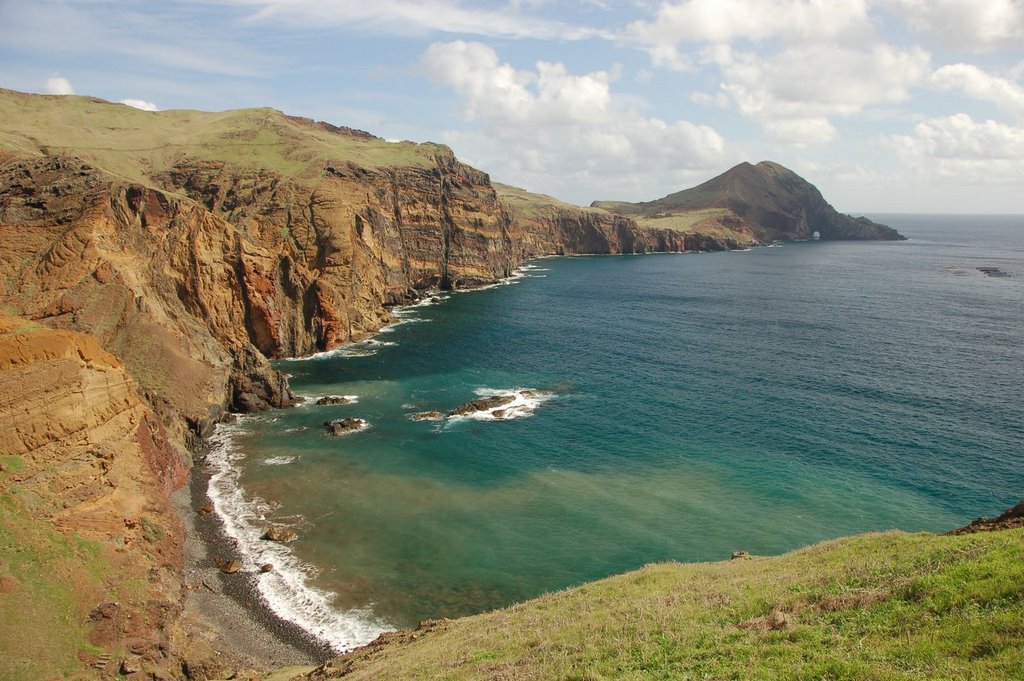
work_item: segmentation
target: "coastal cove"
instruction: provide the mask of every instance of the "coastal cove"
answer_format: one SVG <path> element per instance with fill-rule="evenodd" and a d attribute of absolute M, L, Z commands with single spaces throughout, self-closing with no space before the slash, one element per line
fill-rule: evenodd
<path fill-rule="evenodd" d="M 441 303 L 405 308 L 401 323 L 371 339 L 319 357 L 278 363 L 305 404 L 250 417 L 219 430 L 210 459 L 224 473 L 213 495 L 229 529 L 250 551 L 253 566 L 271 550 L 276 570 L 267 576 L 270 605 L 340 649 L 366 643 L 381 631 L 426 619 L 471 614 L 657 561 L 717 561 L 737 550 L 772 555 L 828 538 L 876 529 L 944 530 L 1013 503 L 1024 483 L 1016 457 L 1023 447 L 1024 232 L 1017 217 L 876 216 L 910 237 L 910 242 L 806 242 L 742 252 L 604 258 L 537 259 L 511 285 L 443 296 Z M 413 421 L 416 412 L 447 411 L 477 397 L 516 390 L 531 392 L 530 412 L 509 419 L 471 418 Z M 324 435 L 325 419 L 365 418 L 369 428 L 336 439 Z M 285 545 L 258 539 L 269 523 L 295 528 L 300 539 Z M 349 404 L 317 407 L 313 400 L 326 395 L 354 396 Z"/>

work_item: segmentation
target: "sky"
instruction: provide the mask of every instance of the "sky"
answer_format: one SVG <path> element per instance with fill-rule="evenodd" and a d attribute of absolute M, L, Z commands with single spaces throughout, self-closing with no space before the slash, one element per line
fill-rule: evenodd
<path fill-rule="evenodd" d="M 490 173 L 492 179 L 585 205 L 594 200 L 649 200 L 698 184 L 743 161 L 773 160 L 791 168 L 819 187 L 827 199 L 843 212 L 1024 213 L 1024 0 L 495 0 L 476 2 L 453 0 L 0 0 L 0 86 L 25 92 L 89 95 L 142 108 L 221 110 L 261 106 L 369 131 L 385 139 L 441 142 L 452 147 L 460 159 Z"/>

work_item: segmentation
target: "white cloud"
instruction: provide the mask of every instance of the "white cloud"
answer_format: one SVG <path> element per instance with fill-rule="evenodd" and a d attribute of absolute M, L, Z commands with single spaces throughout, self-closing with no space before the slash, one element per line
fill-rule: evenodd
<path fill-rule="evenodd" d="M 666 64 L 681 43 L 731 43 L 738 40 L 765 41 L 773 38 L 817 42 L 841 42 L 860 41 L 874 34 L 882 12 L 909 26 L 930 40 L 947 48 L 984 50 L 1003 47 L 1020 50 L 1024 45 L 1024 4 L 1017 0 L 676 0 L 661 3 L 653 20 L 630 23 L 622 39 L 647 46 L 655 58 Z"/>
<path fill-rule="evenodd" d="M 538 62 L 533 69 L 519 69 L 500 61 L 496 51 L 480 43 L 458 41 L 431 45 L 422 58 L 422 67 L 432 79 L 452 89 L 459 97 L 462 117 L 479 125 L 479 131 L 448 134 L 448 140 L 468 159 L 507 179 L 535 176 L 557 177 L 571 197 L 580 200 L 583 191 L 600 196 L 621 195 L 621 182 L 609 189 L 611 178 L 624 177 L 648 187 L 642 196 L 648 199 L 652 188 L 673 181 L 674 173 L 691 169 L 720 169 L 732 153 L 715 129 L 683 120 L 669 122 L 644 116 L 629 98 L 612 93 L 613 76 L 604 70 L 581 75 L 570 74 L 563 64 Z"/>
<path fill-rule="evenodd" d="M 717 67 L 722 79 L 716 92 L 691 95 L 692 101 L 703 104 L 732 104 L 746 117 L 759 122 L 776 141 L 795 146 L 829 143 L 839 135 L 833 119 L 860 115 L 866 107 L 904 102 L 910 98 L 910 89 L 928 77 L 930 55 L 919 47 L 898 48 L 879 41 L 869 0 L 679 0 L 661 3 L 653 20 L 630 23 L 622 39 L 647 51 L 655 65 L 675 70 L 691 70 Z"/>
<path fill-rule="evenodd" d="M 627 35 L 638 41 L 656 45 L 675 44 L 680 42 L 703 43 L 727 43 L 739 39 L 759 41 L 778 36 L 819 40 L 831 40 L 845 36 L 862 36 L 870 30 L 867 3 L 862 0 L 704 0 L 685 0 L 681 2 L 665 2 L 661 4 L 653 22 L 637 21 L 628 26 Z"/>
<path fill-rule="evenodd" d="M 0 44 L 9 49 L 16 49 L 35 54 L 45 49 L 45 54 L 93 60 L 97 55 L 115 56 L 136 63 L 158 64 L 178 70 L 237 77 L 264 76 L 268 70 L 279 68 L 280 62 L 267 56 L 267 51 L 232 40 L 235 31 L 212 27 L 204 22 L 175 16 L 173 9 L 156 13 L 144 3 L 68 2 L 57 0 L 39 0 L 5 3 L 0 0 L 2 15 L 0 22 Z"/>
<path fill-rule="evenodd" d="M 1011 126 L 991 120 L 976 122 L 970 115 L 961 113 L 946 117 L 928 119 L 917 124 L 912 136 L 893 136 L 889 139 L 897 150 L 907 156 L 970 161 L 1016 161 L 1024 169 L 1024 128 Z"/>
<path fill-rule="evenodd" d="M 155 112 L 160 110 L 159 109 L 156 104 L 148 101 L 137 99 L 133 99 L 129 98 L 120 100 L 121 103 L 131 107 L 145 111 Z"/>
<path fill-rule="evenodd" d="M 752 52 L 740 52 L 721 46 L 704 51 L 705 59 L 718 63 L 724 79 L 722 87 L 743 114 L 762 123 L 778 140 L 797 145 L 830 142 L 837 135 L 830 118 L 858 115 L 866 106 L 905 101 L 909 96 L 909 88 L 923 80 L 928 73 L 930 56 L 920 49 L 900 50 L 881 45 L 867 50 L 821 45 L 787 49 L 766 59 Z"/>
<path fill-rule="evenodd" d="M 546 3 L 520 2 L 497 8 L 468 7 L 455 0 L 377 0 L 373 3 L 362 0 L 334 0 L 328 3 L 321 0 L 219 0 L 224 3 L 256 9 L 250 19 L 256 22 L 282 22 L 311 27 L 351 27 L 386 35 L 414 35 L 434 32 L 498 37 L 580 39 L 600 35 L 593 29 L 540 18 L 529 13 L 532 8 Z"/>
<path fill-rule="evenodd" d="M 974 99 L 993 103 L 1001 110 L 1024 120 L 1024 87 L 1010 80 L 991 75 L 974 65 L 960 63 L 942 67 L 932 74 L 931 83 L 939 89 L 949 91 L 959 91 Z"/>
<path fill-rule="evenodd" d="M 609 85 L 611 78 L 609 72 L 601 71 L 581 76 L 570 75 L 562 64 L 538 62 L 536 71 L 518 71 L 508 64 L 500 64 L 497 53 L 489 47 L 477 42 L 456 41 L 431 45 L 423 56 L 422 65 L 432 77 L 456 90 L 464 99 L 463 115 L 466 120 L 483 120 L 489 123 L 546 126 L 597 122 L 608 118 L 611 99 Z"/>
<path fill-rule="evenodd" d="M 72 86 L 68 79 L 61 77 L 50 77 L 45 84 L 45 89 L 47 94 L 56 95 L 71 95 L 75 94 Z"/>
<path fill-rule="evenodd" d="M 690 100 L 698 104 L 724 109 L 730 108 L 732 104 L 730 97 L 724 91 L 720 91 L 712 94 L 701 92 L 695 92 L 690 94 Z"/>
<path fill-rule="evenodd" d="M 977 121 L 967 114 L 957 114 L 952 116 L 927 119 L 917 124 L 911 135 L 894 135 L 883 138 L 883 144 L 895 151 L 904 164 L 904 175 L 913 179 L 924 193 L 929 187 L 944 186 L 960 194 L 959 204 L 975 210 L 1005 210 L 1007 196 L 999 195 L 1010 187 L 1011 194 L 1024 184 L 1024 128 L 1011 126 L 991 120 Z M 992 197 L 994 203 L 978 204 L 979 197 L 963 191 L 965 186 L 972 186 Z"/>
<path fill-rule="evenodd" d="M 861 40 L 872 32 L 866 0 L 687 0 L 680 2 L 662 2 L 653 21 L 638 21 L 631 23 L 619 38 L 625 42 L 639 45 L 647 50 L 656 65 L 676 70 L 688 70 L 693 67 L 690 58 L 679 49 L 679 44 L 729 44 L 737 40 L 760 41 L 776 38 L 798 40 L 802 43 L 834 41 Z"/>
<path fill-rule="evenodd" d="M 1024 4 L 1017 0 L 875 0 L 879 6 L 899 16 L 929 39 L 945 47 L 956 49 L 988 50 L 1002 47 L 1019 50 L 1024 48 Z"/>

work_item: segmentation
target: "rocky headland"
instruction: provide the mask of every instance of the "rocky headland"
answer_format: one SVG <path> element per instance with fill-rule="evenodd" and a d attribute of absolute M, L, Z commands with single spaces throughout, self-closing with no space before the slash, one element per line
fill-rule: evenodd
<path fill-rule="evenodd" d="M 393 320 L 390 308 L 442 290 L 494 283 L 533 256 L 723 250 L 794 238 L 896 238 L 891 229 L 836 214 L 811 186 L 779 165 L 763 163 L 729 173 L 757 176 L 756 187 L 773 197 L 751 196 L 747 180 L 724 183 L 713 204 L 677 201 L 673 205 L 619 204 L 582 208 L 491 182 L 488 174 L 459 162 L 449 148 L 433 144 L 391 143 L 364 132 L 259 109 L 209 113 L 190 111 L 146 112 L 88 97 L 50 97 L 0 90 L 0 370 L 4 446 L 0 463 L 0 530 L 34 559 L 0 560 L 0 588 L 26 601 L 22 616 L 0 626 L 5 652 L 18 629 L 43 616 L 70 625 L 52 635 L 67 644 L 44 655 L 30 648 L 7 653 L 0 674 L 81 677 L 89 668 L 139 678 L 212 675 L 232 668 L 228 656 L 218 659 L 207 639 L 181 627 L 186 595 L 218 590 L 187 573 L 188 537 L 169 500 L 203 456 L 204 440 L 225 414 L 290 406 L 296 399 L 270 359 L 328 350 L 365 338 Z M 25 578 L 42 568 L 53 588 L 70 595 L 63 601 L 42 600 Z M 201 494 L 179 505 L 194 527 L 205 505 Z M 31 603 L 50 603 L 44 614 Z"/>
<path fill-rule="evenodd" d="M 598 201 L 591 205 L 617 215 L 630 217 L 646 228 L 671 228 L 685 233 L 731 235 L 739 243 L 760 244 L 778 241 L 806 240 L 816 237 L 826 240 L 899 240 L 905 238 L 895 230 L 862 217 L 854 217 L 838 213 L 824 198 L 815 186 L 791 170 L 771 161 L 763 161 L 755 165 L 743 163 L 696 187 L 678 192 L 653 201 L 637 203 Z"/>

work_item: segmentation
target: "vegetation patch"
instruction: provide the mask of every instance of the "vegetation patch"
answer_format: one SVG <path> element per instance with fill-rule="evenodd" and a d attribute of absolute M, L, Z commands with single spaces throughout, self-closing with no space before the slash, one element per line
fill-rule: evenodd
<path fill-rule="evenodd" d="M 78 653 L 93 653 L 96 649 L 88 643 L 86 623 L 89 609 L 106 573 L 98 544 L 59 533 L 47 523 L 34 518 L 9 496 L 6 503 L 0 504 L 0 679 L 80 678 L 85 670 Z"/>
<path fill-rule="evenodd" d="M 1024 529 L 957 537 L 893 532 L 865 535 L 829 542 L 777 557 L 704 564 L 659 564 L 490 613 L 454 621 L 358 651 L 328 665 L 322 672 L 345 669 L 345 678 L 448 679 L 879 679 L 1024 679 Z"/>

